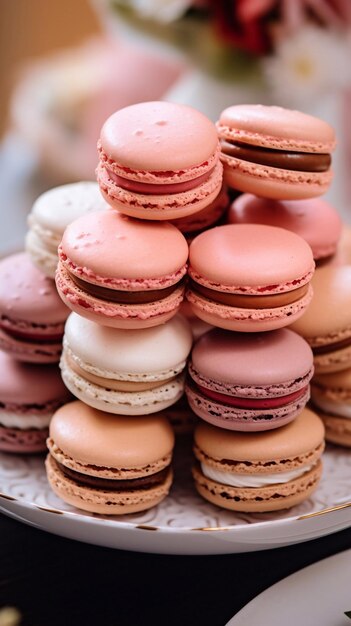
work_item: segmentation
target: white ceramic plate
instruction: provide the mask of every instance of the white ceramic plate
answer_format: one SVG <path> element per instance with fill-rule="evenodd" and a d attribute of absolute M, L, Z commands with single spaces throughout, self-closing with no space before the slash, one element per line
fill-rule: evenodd
<path fill-rule="evenodd" d="M 351 624 L 350 620 L 344 613 L 351 610 L 351 549 L 322 560 L 299 571 L 280 581 L 266 590 L 255 598 L 230 620 L 226 626 L 288 626 L 346 626 Z"/>
<path fill-rule="evenodd" d="M 85 513 L 67 505 L 53 494 L 47 482 L 42 457 L 26 457 L 0 453 L 0 511 L 23 522 L 58 535 L 102 546 L 145 552 L 171 554 L 222 554 L 252 551 L 284 546 L 305 541 L 332 533 L 351 526 L 351 452 L 329 445 L 324 458 L 324 475 L 314 496 L 302 504 L 287 511 L 273 514 L 237 514 L 212 506 L 197 495 L 193 487 L 190 473 L 191 459 L 190 445 L 184 443 L 177 446 L 175 457 L 175 482 L 169 497 L 158 506 L 144 513 L 117 517 L 109 517 Z"/>

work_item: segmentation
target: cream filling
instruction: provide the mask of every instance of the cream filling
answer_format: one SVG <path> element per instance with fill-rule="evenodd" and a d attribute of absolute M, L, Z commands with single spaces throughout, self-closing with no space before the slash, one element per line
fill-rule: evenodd
<path fill-rule="evenodd" d="M 351 403 L 347 402 L 342 403 L 332 401 L 319 396 L 312 393 L 312 397 L 313 403 L 325 413 L 330 413 L 333 415 L 351 419 Z"/>
<path fill-rule="evenodd" d="M 201 464 L 202 473 L 207 477 L 216 482 L 233 487 L 249 487 L 257 488 L 280 483 L 286 483 L 301 476 L 310 470 L 314 465 L 305 465 L 304 467 L 284 472 L 261 474 L 244 474 L 225 472 L 218 470 L 203 463 Z"/>
<path fill-rule="evenodd" d="M 22 430 L 27 430 L 32 428 L 41 429 L 48 427 L 52 416 L 51 412 L 43 415 L 29 414 L 17 414 L 10 411 L 6 411 L 6 409 L 2 409 L 0 412 L 0 425 L 9 428 L 16 428 Z"/>

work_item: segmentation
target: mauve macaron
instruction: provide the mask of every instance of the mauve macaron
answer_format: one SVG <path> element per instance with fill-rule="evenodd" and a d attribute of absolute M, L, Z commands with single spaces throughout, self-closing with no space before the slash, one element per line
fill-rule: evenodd
<path fill-rule="evenodd" d="M 312 281 L 314 295 L 311 303 L 304 315 L 298 320 L 292 324 L 292 329 L 305 338 L 313 350 L 315 371 L 318 374 L 327 373 L 342 370 L 351 367 L 351 266 L 335 266 L 326 265 L 317 269 Z"/>
<path fill-rule="evenodd" d="M 251 194 L 242 194 L 232 203 L 228 213 L 228 224 L 263 224 L 280 227 L 294 232 L 303 238 L 310 245 L 315 260 L 323 260 L 333 255 L 336 251 L 342 228 L 342 222 L 336 210 L 326 200 L 319 198 L 300 200 L 274 200 L 258 197 Z"/>
<path fill-rule="evenodd" d="M 236 333 L 215 329 L 203 335 L 194 346 L 188 368 L 190 377 L 186 387 L 186 392 L 191 409 L 202 419 L 216 426 L 229 430 L 256 431 L 273 429 L 284 425 L 292 420 L 303 410 L 310 396 L 309 383 L 313 374 L 313 354 L 308 344 L 300 336 L 288 329 L 281 329 L 274 331 L 256 334 L 246 333 Z"/>
<path fill-rule="evenodd" d="M 312 290 L 310 284 L 315 265 L 310 247 L 301 237 L 287 230 L 271 226 L 247 224 L 217 226 L 197 236 L 190 245 L 189 272 L 191 281 L 186 295 L 196 315 L 209 324 L 230 330 L 245 332 L 254 332 L 272 330 L 289 325 L 303 314 L 312 298 Z"/>
<path fill-rule="evenodd" d="M 50 424 L 50 435 L 47 441 L 49 452 L 46 462 L 47 477 L 54 492 L 67 503 L 80 509 L 95 513 L 110 515 L 120 515 L 134 513 L 148 509 L 156 505 L 167 496 L 171 485 L 173 476 L 171 466 L 174 443 L 174 434 L 166 417 L 160 413 L 150 416 L 138 416 L 130 418 L 99 411 L 78 401 L 67 404 L 56 412 Z"/>
<path fill-rule="evenodd" d="M 234 511 L 248 512 L 259 512 L 276 511 L 292 507 L 302 502 L 315 491 L 322 473 L 321 455 L 324 449 L 324 428 L 321 419 L 310 410 L 305 409 L 296 419 L 281 428 L 262 433 L 244 433 L 230 432 L 202 422 L 196 429 L 194 436 L 194 452 L 198 462 L 193 470 L 196 489 L 203 498 L 220 507 Z"/>
<path fill-rule="evenodd" d="M 17 361 L 5 353 L 0 351 L 0 451 L 16 453 L 33 453 L 45 451 L 49 422 L 55 410 L 68 401 L 71 397 L 62 380 L 57 365 L 36 365 Z"/>
<path fill-rule="evenodd" d="M 348 447 L 351 447 L 351 368 L 327 374 L 319 374 L 314 377 L 311 386 L 311 395 L 314 410 L 318 413 L 324 423 L 326 431 L 326 440 L 333 443 Z"/>
<path fill-rule="evenodd" d="M 275 106 L 253 105 L 237 105 L 225 109 L 221 114 L 217 126 L 221 144 L 221 157 L 224 167 L 224 179 L 227 185 L 236 190 L 253 193 L 259 196 L 275 199 L 302 199 L 320 196 L 328 190 L 332 179 L 330 154 L 335 148 L 335 134 L 333 128 L 323 120 L 304 113 Z"/>
<path fill-rule="evenodd" d="M 56 275 L 56 283 L 59 294 L 67 306 L 79 314 L 100 324 L 117 328 L 132 329 L 145 328 L 162 324 L 176 314 L 183 299 L 185 286 L 184 279 L 187 269 L 188 245 L 182 233 L 174 226 L 166 222 L 154 222 L 132 219 L 116 211 L 108 210 L 87 214 L 71 223 L 66 229 L 59 250 L 59 263 Z"/>
<path fill-rule="evenodd" d="M 122 415 L 144 415 L 154 413 L 165 409 L 179 400 L 183 394 L 186 362 L 192 346 L 192 334 L 190 326 L 186 319 L 178 315 L 167 322 L 156 327 L 137 330 L 116 329 L 99 325 L 72 312 L 65 325 L 64 346 L 60 364 L 63 378 L 66 385 L 75 396 L 89 405 L 101 410 Z"/>
<path fill-rule="evenodd" d="M 40 195 L 35 202 L 28 217 L 29 230 L 26 236 L 26 250 L 34 263 L 44 273 L 51 278 L 54 278 L 58 260 L 57 250 L 62 238 L 64 231 L 68 224 L 87 212 L 107 209 L 108 206 L 102 197 L 98 186 L 96 182 L 85 181 L 60 186 L 51 189 Z"/>
<path fill-rule="evenodd" d="M 219 159 L 220 147 L 215 126 L 205 115 L 190 107 L 175 103 L 155 101 L 137 104 L 121 109 L 109 117 L 102 128 L 98 145 L 100 159 L 97 170 L 97 177 L 103 196 L 112 207 L 128 215 L 142 219 L 159 220 L 175 219 L 198 212 L 211 203 L 219 193 L 222 183 L 223 169 Z"/>
<path fill-rule="evenodd" d="M 64 326 L 69 310 L 58 296 L 54 281 L 45 276 L 32 262 L 29 256 L 23 252 L 6 257 L 0 261 L 0 348 L 18 360 L 36 363 L 49 363 L 58 362 L 61 355 Z"/>

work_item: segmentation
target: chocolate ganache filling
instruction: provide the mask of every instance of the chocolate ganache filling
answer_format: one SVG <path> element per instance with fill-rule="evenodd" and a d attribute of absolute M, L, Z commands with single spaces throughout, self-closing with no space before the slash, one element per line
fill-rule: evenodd
<path fill-rule="evenodd" d="M 90 295 L 107 301 L 124 304 L 140 304 L 156 302 L 165 298 L 172 294 L 177 289 L 182 286 L 185 287 L 185 278 L 174 285 L 162 289 L 142 291 L 129 291 L 117 290 L 90 283 L 77 277 L 73 273 L 69 272 L 71 278 L 77 286 Z"/>
<path fill-rule="evenodd" d="M 233 142 L 222 140 L 221 145 L 222 154 L 245 161 L 277 168 L 297 171 L 310 172 L 324 172 L 328 170 L 331 164 L 331 156 L 327 153 L 311 153 L 288 151 L 278 150 L 237 142 Z"/>
<path fill-rule="evenodd" d="M 342 340 L 332 343 L 315 347 L 311 347 L 314 354 L 319 355 L 326 354 L 351 346 L 351 337 L 349 337 Z"/>
<path fill-rule="evenodd" d="M 252 309 L 250 308 L 261 309 L 284 306 L 291 304 L 301 299 L 308 291 L 308 285 L 304 285 L 295 289 L 283 293 L 264 295 L 251 295 L 217 291 L 206 287 L 192 280 L 190 280 L 190 288 L 206 298 L 225 305 L 234 307 Z"/>
<path fill-rule="evenodd" d="M 167 467 L 154 474 L 138 478 L 128 479 L 111 479 L 101 478 L 77 472 L 64 466 L 52 457 L 52 459 L 62 473 L 68 478 L 80 485 L 90 487 L 94 489 L 109 491 L 119 491 L 144 490 L 162 485 L 166 479 L 170 468 Z"/>

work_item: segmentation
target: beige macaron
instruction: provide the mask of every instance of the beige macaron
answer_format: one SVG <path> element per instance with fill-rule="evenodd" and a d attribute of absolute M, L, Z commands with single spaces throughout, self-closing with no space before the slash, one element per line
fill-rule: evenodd
<path fill-rule="evenodd" d="M 324 427 L 320 418 L 312 411 L 305 409 L 295 420 L 280 428 L 264 432 L 252 433 L 229 431 L 203 423 L 196 428 L 194 436 L 194 452 L 198 462 L 192 470 L 196 488 L 200 495 L 217 506 L 235 511 L 250 512 L 259 512 L 274 511 L 289 508 L 300 503 L 311 495 L 317 487 L 322 471 L 322 464 L 320 458 L 324 449 Z"/>
<path fill-rule="evenodd" d="M 54 492 L 63 500 L 69 504 L 83 510 L 108 515 L 118 515 L 138 512 L 155 506 L 168 494 L 172 481 L 171 461 L 174 442 L 174 434 L 166 417 L 159 413 L 153 416 L 128 418 L 103 412 L 76 401 L 66 405 L 56 412 L 51 421 L 49 437 L 47 441 L 49 452 L 46 462 L 48 480 Z"/>
<path fill-rule="evenodd" d="M 333 373 L 316 375 L 312 380 L 311 389 L 311 395 L 314 408 L 323 420 L 326 431 L 326 440 L 330 442 L 349 447 L 351 447 L 351 368 Z"/>

